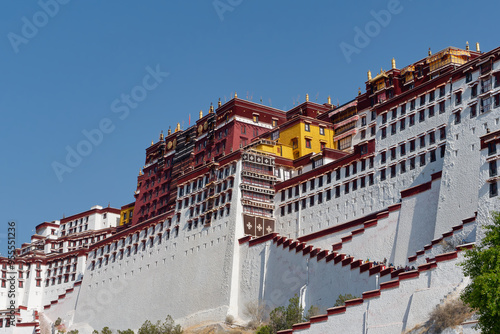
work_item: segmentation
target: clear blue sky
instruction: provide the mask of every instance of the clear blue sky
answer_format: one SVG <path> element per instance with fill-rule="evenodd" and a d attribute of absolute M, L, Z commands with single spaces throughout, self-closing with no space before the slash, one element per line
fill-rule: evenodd
<path fill-rule="evenodd" d="M 195 120 L 201 108 L 206 113 L 211 102 L 224 101 L 237 91 L 237 96 L 288 110 L 308 92 L 311 100 L 324 103 L 330 94 L 334 103 L 342 103 L 354 98 L 359 87 L 364 85 L 367 70 L 389 69 L 391 57 L 395 57 L 398 68 L 425 57 L 430 46 L 435 52 L 450 45 L 464 47 L 467 40 L 473 49 L 477 40 L 485 52 L 500 45 L 497 23 L 500 6 L 497 1 L 483 1 L 479 9 L 471 2 L 427 1 L 370 1 L 263 1 L 259 0 L 181 1 L 61 1 L 67 4 L 46 7 L 50 14 L 45 14 L 37 1 L 6 1 L 0 4 L 0 142 L 0 252 L 5 256 L 7 222 L 13 219 L 18 223 L 17 245 L 28 241 L 34 227 L 41 222 L 54 220 L 86 210 L 95 205 L 119 207 L 132 201 L 138 173 L 144 163 L 144 150 L 161 132 L 180 123 L 186 129 L 189 115 Z M 96 129 L 104 118 L 107 131 L 97 144 L 90 147 L 91 152 L 71 167 L 66 164 L 67 147 L 74 149 L 86 138 L 81 131 Z M 126 116 L 120 99 L 133 91 L 141 100 Z M 146 83 L 151 90 L 144 90 L 143 80 L 148 73 L 147 69 L 168 72 L 168 76 L 160 76 L 158 85 L 150 77 Z M 60 181 L 54 170 L 54 161 L 73 169 L 62 173 Z M 394 10 L 390 17 L 382 15 L 378 24 L 371 12 L 389 9 Z M 370 33 L 369 40 L 355 40 L 355 27 Z M 341 49 L 342 42 L 358 49 L 347 58 Z M 55 0 L 41 0 L 51 4 Z"/>

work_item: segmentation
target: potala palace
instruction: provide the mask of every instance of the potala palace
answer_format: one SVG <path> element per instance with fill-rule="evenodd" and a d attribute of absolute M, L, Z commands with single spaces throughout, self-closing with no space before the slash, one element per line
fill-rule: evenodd
<path fill-rule="evenodd" d="M 482 239 L 482 225 L 489 224 L 492 211 L 499 210 L 498 189 L 500 146 L 500 47 L 488 52 L 481 52 L 477 43 L 474 50 L 449 47 L 399 69 L 394 59 L 387 62 L 391 69 L 369 72 L 364 86 L 342 105 L 305 101 L 287 112 L 238 98 L 213 106 L 186 130 L 177 125 L 146 148 L 145 163 L 138 174 L 135 201 L 120 208 L 94 206 L 87 211 L 38 225 L 30 243 L 21 244 L 15 260 L 15 323 L 10 323 L 8 290 L 10 272 L 7 258 L 1 258 L 0 333 L 47 333 L 58 316 L 68 328 L 91 334 L 93 329 L 138 329 L 147 318 L 154 322 L 170 315 L 181 325 L 188 326 L 204 322 L 223 322 L 228 314 L 234 316 L 237 323 L 246 324 L 245 305 L 258 302 L 270 311 L 297 294 L 305 309 L 317 305 L 323 313 L 280 333 L 402 333 L 425 321 L 436 305 L 456 296 L 470 282 L 457 264 L 463 260 L 463 252 Z M 333 307 L 338 295 L 348 293 L 358 297 L 339 307 Z M 464 323 L 464 331 L 475 332 Z"/>

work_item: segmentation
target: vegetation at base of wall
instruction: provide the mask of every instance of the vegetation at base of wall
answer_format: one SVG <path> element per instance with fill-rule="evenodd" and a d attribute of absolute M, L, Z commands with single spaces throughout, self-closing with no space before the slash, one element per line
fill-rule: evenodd
<path fill-rule="evenodd" d="M 265 307 L 264 305 L 254 301 L 255 302 L 248 302 L 245 306 L 245 308 L 243 312 L 244 315 L 250 318 L 250 320 L 247 326 L 252 329 L 256 329 L 260 326 L 261 326 L 264 321 L 265 313 Z"/>
<path fill-rule="evenodd" d="M 227 315 L 225 319 L 225 323 L 229 325 L 233 325 L 234 321 L 234 316 L 230 315 Z"/>
<path fill-rule="evenodd" d="M 346 301 L 359 298 L 361 297 L 354 296 L 350 294 L 343 294 L 339 295 L 333 307 L 344 306 Z"/>
<path fill-rule="evenodd" d="M 146 320 L 136 334 L 182 334 L 183 330 L 180 325 L 176 325 L 172 317 L 168 315 L 165 321 L 162 324 L 159 320 L 154 324 L 147 320 Z M 114 334 L 108 327 L 104 327 L 100 332 L 96 330 L 93 331 L 92 334 Z M 135 334 L 134 330 L 128 329 L 126 330 L 118 330 L 116 334 Z"/>
<path fill-rule="evenodd" d="M 469 276 L 472 281 L 464 290 L 461 295 L 461 299 L 470 307 L 477 311 L 478 317 L 478 326 L 483 334 L 496 333 L 500 333 L 500 231 L 500 213 L 493 213 L 493 224 L 483 227 L 486 231 L 485 236 L 480 245 L 477 245 L 474 249 L 466 251 L 465 256 L 466 260 L 462 264 L 464 276 Z"/>
<path fill-rule="evenodd" d="M 294 297 L 289 300 L 287 307 L 283 306 L 278 307 L 271 311 L 269 317 L 269 324 L 259 327 L 256 334 L 274 334 L 281 330 L 292 328 L 293 324 L 309 321 L 310 317 L 319 314 L 319 309 L 315 306 L 311 306 L 305 316 L 303 316 L 304 310 L 300 304 L 299 296 L 295 295 Z"/>
<path fill-rule="evenodd" d="M 431 329 L 434 332 L 439 333 L 443 331 L 444 329 L 454 327 L 459 325 L 466 320 L 471 318 L 473 314 L 472 310 L 459 299 L 456 299 L 441 305 L 437 305 L 430 315 L 430 318 L 427 327 Z"/>

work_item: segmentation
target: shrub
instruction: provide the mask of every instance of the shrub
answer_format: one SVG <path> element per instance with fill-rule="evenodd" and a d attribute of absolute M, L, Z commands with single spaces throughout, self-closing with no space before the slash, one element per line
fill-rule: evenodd
<path fill-rule="evenodd" d="M 470 308 L 463 303 L 460 299 L 456 299 L 441 305 L 436 306 L 430 315 L 429 324 L 431 329 L 438 333 L 449 327 L 453 327 L 459 325 L 463 322 L 471 317 L 473 313 Z"/>
<path fill-rule="evenodd" d="M 264 319 L 264 313 L 265 307 L 257 302 L 248 302 L 245 306 L 245 308 L 243 312 L 245 316 L 249 317 L 251 319 L 248 324 L 248 327 L 255 329 L 261 325 Z"/>
<path fill-rule="evenodd" d="M 234 321 L 234 316 L 230 315 L 227 315 L 225 319 L 226 324 L 231 325 L 233 325 Z"/>

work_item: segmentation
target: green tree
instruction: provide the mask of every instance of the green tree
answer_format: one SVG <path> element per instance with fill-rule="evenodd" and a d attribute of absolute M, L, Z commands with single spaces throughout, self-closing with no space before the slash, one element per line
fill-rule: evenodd
<path fill-rule="evenodd" d="M 170 315 L 168 315 L 164 323 L 159 322 L 158 320 L 156 324 L 153 324 L 148 320 L 145 321 L 139 330 L 137 334 L 182 334 L 183 331 L 180 325 L 175 325 L 174 321 Z"/>
<path fill-rule="evenodd" d="M 346 294 L 342 295 L 339 295 L 334 305 L 334 307 L 342 306 L 346 304 L 344 303 L 348 300 L 359 298 L 359 297 L 351 295 L 352 294 Z"/>
<path fill-rule="evenodd" d="M 118 332 L 117 330 L 118 334 L 135 334 L 133 330 L 129 329 L 125 330 L 118 330 Z"/>
<path fill-rule="evenodd" d="M 270 320 L 268 325 L 260 327 L 257 332 L 257 334 L 267 334 L 276 333 L 281 330 L 292 328 L 293 324 L 299 323 L 308 320 L 305 318 L 303 318 L 303 312 L 304 310 L 300 304 L 299 296 L 295 295 L 294 297 L 290 299 L 288 304 L 286 308 L 282 306 L 276 308 L 270 312 Z M 313 311 L 313 308 L 309 309 Z"/>
<path fill-rule="evenodd" d="M 493 224 L 484 227 L 486 231 L 485 236 L 481 243 L 475 248 L 465 253 L 466 260 L 462 264 L 464 275 L 469 276 L 472 281 L 464 290 L 461 295 L 462 300 L 479 314 L 478 326 L 484 334 L 495 333 L 500 333 L 500 229 L 500 213 L 493 213 Z"/>
<path fill-rule="evenodd" d="M 101 334 L 112 334 L 112 331 L 108 328 L 110 327 L 104 327 L 101 332 Z"/>

